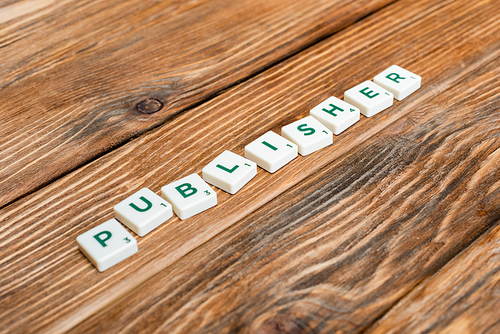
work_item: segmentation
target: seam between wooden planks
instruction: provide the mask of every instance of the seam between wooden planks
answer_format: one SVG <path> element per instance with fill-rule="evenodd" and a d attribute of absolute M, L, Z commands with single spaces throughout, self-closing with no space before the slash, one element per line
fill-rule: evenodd
<path fill-rule="evenodd" d="M 276 59 L 265 66 L 256 69 L 248 75 L 214 91 L 209 95 L 205 96 L 198 101 L 194 103 L 187 105 L 181 109 L 169 115 L 162 121 L 145 128 L 134 134 L 133 133 L 121 142 L 115 144 L 72 168 L 67 170 L 53 178 L 41 183 L 30 190 L 25 192 L 21 195 L 16 197 L 0 206 L 1 209 L 42 189 L 73 172 L 127 144 L 129 142 L 148 134 L 176 118 L 176 117 L 209 101 L 228 90 L 241 84 L 255 77 L 287 60 L 295 56 L 299 53 L 335 35 L 356 23 L 384 9 L 394 3 L 401 0 L 393 0 L 371 12 L 359 17 L 347 25 L 331 33 L 320 36 L 294 50 L 283 57 Z M 189 95 L 199 89 L 199 85 L 192 85 L 194 86 L 180 94 L 183 96 Z M 252 62 L 257 62 L 271 52 L 267 52 L 259 57 L 252 59 Z M 289 40 L 289 45 L 294 40 Z M 51 153 L 53 151 L 48 151 L 47 155 Z M 19 173 L 24 171 L 20 168 Z"/>

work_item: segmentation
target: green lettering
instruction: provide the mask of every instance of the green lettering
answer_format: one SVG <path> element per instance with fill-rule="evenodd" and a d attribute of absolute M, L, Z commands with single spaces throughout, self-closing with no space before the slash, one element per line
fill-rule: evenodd
<path fill-rule="evenodd" d="M 174 188 L 185 198 L 187 198 L 197 193 L 197 189 L 193 187 L 192 186 L 191 184 L 187 183 L 186 183 L 176 187 Z"/>
<path fill-rule="evenodd" d="M 297 129 L 302 132 L 305 132 L 304 135 L 307 136 L 314 134 L 316 132 L 315 129 L 311 128 L 307 128 L 307 124 L 302 124 L 298 126 Z"/>
<path fill-rule="evenodd" d="M 145 204 L 146 202 L 147 207 L 143 209 L 140 208 L 133 203 L 128 204 L 134 209 L 140 212 L 144 212 L 150 210 L 152 206 L 152 203 L 144 197 L 142 196 L 141 195 L 140 200 L 142 200 Z"/>
<path fill-rule="evenodd" d="M 275 151 L 276 151 L 279 149 L 274 146 L 265 141 L 264 141 L 261 143 Z"/>
<path fill-rule="evenodd" d="M 374 92 L 371 90 L 367 92 L 365 91 L 369 89 L 369 87 L 367 87 L 363 89 L 359 92 L 361 93 L 367 97 L 371 99 L 379 95 L 379 93 L 377 93 L 373 94 L 372 93 Z M 370 94 L 371 94 L 372 94 L 371 96 Z"/>
<path fill-rule="evenodd" d="M 399 76 L 400 75 L 396 73 L 392 73 L 388 75 L 387 74 L 386 78 L 397 83 L 401 83 L 397 80 L 403 80 L 407 78 L 403 77 Z"/>
<path fill-rule="evenodd" d="M 339 107 L 336 106 L 332 104 L 329 104 L 329 106 L 333 109 L 327 110 L 326 108 L 322 108 L 322 110 L 331 115 L 336 117 L 337 115 L 337 114 L 333 112 L 336 110 L 340 110 L 341 112 L 345 111 Z"/>
<path fill-rule="evenodd" d="M 219 164 L 217 164 L 216 167 L 221 169 L 229 173 L 233 173 L 239 166 L 240 165 L 236 165 L 231 169 L 229 169 Z"/>
<path fill-rule="evenodd" d="M 112 236 L 112 234 L 108 231 L 104 231 L 92 236 L 102 245 L 100 246 L 105 247 L 107 246 L 105 242 L 111 238 Z M 105 238 L 101 238 L 102 234 L 103 235 L 107 236 Z"/>

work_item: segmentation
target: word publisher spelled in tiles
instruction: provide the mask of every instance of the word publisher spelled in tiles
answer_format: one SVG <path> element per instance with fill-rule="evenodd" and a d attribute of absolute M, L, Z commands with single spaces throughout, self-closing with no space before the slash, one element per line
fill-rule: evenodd
<path fill-rule="evenodd" d="M 393 65 L 374 77 L 373 82 L 368 80 L 346 91 L 342 100 L 332 96 L 310 110 L 310 115 L 282 127 L 280 136 L 271 130 L 245 146 L 245 152 L 243 157 L 227 150 L 223 152 L 202 169 L 202 178 L 196 173 L 180 179 L 161 188 L 161 197 L 147 188 L 143 188 L 116 205 L 113 209 L 116 217 L 76 237 L 80 251 L 102 272 L 138 252 L 137 243 L 133 236 L 122 226 L 120 222 L 141 237 L 152 231 L 172 217 L 174 212 L 182 221 L 217 205 L 217 196 L 210 184 L 230 194 L 235 194 L 257 175 L 257 165 L 270 173 L 274 173 L 295 159 L 299 155 L 306 156 L 333 144 L 334 136 L 339 135 L 360 120 L 360 113 L 369 118 L 393 105 L 393 99 L 402 100 L 420 88 L 421 84 L 421 77 L 396 65 Z"/>

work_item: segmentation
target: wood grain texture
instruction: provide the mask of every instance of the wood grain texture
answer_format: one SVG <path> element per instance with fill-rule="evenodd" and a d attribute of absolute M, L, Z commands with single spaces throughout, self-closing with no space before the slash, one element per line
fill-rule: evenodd
<path fill-rule="evenodd" d="M 468 244 L 500 219 L 500 88 L 497 83 L 500 75 L 500 58 L 481 70 L 465 79 L 411 113 L 264 206 L 132 291 L 115 303 L 74 328 L 70 333 L 97 333 L 105 331 L 128 333 L 361 333 L 424 278 L 432 274 Z M 460 284 L 472 287 L 491 274 L 496 273 L 485 289 L 499 280 L 498 248 L 500 241 L 489 238 L 488 251 L 480 252 L 486 256 L 471 268 L 481 268 L 479 275 L 464 270 L 473 259 L 457 263 L 452 272 L 444 271 L 447 285 L 435 280 L 424 290 L 428 298 L 419 293 L 420 307 L 426 309 L 425 314 L 411 306 L 413 298 L 408 298 L 403 318 L 398 318 L 399 310 L 375 333 L 389 333 L 409 316 L 418 324 L 418 319 L 427 314 L 438 322 L 445 312 L 434 313 L 432 306 L 444 299 L 452 307 L 472 315 L 476 310 L 468 308 L 460 299 L 468 293 L 460 288 Z M 472 298 L 483 298 L 497 304 L 498 298 L 488 299 L 480 289 Z M 482 333 L 490 324 L 484 322 L 469 333 Z M 426 327 L 415 327 L 407 332 L 425 332 Z M 499 321 L 490 311 L 490 323 Z M 462 292 L 450 299 L 455 293 L 454 285 Z M 434 288 L 442 293 L 435 295 Z"/>
<path fill-rule="evenodd" d="M 392 0 L 309 0 L 303 1 L 281 0 L 227 0 L 154 1 L 132 0 L 107 1 L 101 0 L 27 0 L 8 3 L 0 11 L 0 103 L 2 107 L 0 117 L 0 207 L 42 186 L 148 130 L 161 124 L 175 115 L 213 96 L 222 90 L 261 71 L 282 59 L 312 44 L 389 3 Z M 141 114 L 136 108 L 137 103 L 148 98 L 156 99 L 162 107 L 155 114 Z"/>
<path fill-rule="evenodd" d="M 454 333 L 458 334 L 473 333 L 500 333 L 499 307 L 500 307 L 500 229 L 497 221 L 494 229 L 475 242 L 465 251 L 443 268 L 438 274 L 427 280 L 407 296 L 371 329 L 367 333 Z M 498 155 L 495 161 L 489 161 L 493 169 L 500 169 Z M 490 215 L 491 212 L 482 211 L 482 215 Z M 498 178 L 491 183 L 499 182 Z"/>
<path fill-rule="evenodd" d="M 458 82 L 500 55 L 499 27 L 500 9 L 495 2 L 441 1 L 420 0 L 398 2 L 300 54 L 196 108 L 176 117 L 172 121 L 38 191 L 0 210 L 0 300 L 0 327 L 6 331 L 58 333 L 68 329 L 104 307 L 205 242 L 337 158 L 349 152 L 382 129 L 406 114 L 418 111 L 424 102 L 454 86 Z M 139 241 L 139 253 L 103 273 L 98 273 L 77 249 L 75 239 L 80 234 L 112 217 L 112 206 L 146 185 L 156 192 L 164 185 L 193 172 L 197 172 L 226 148 L 242 155 L 244 146 L 268 130 L 278 131 L 282 126 L 308 115 L 308 110 L 329 96 L 342 96 L 343 91 L 378 73 L 394 62 L 425 77 L 423 88 L 403 102 L 396 102 L 394 107 L 369 119 L 364 118 L 341 136 L 336 137 L 333 145 L 307 157 L 301 157 L 272 175 L 260 170 L 256 178 L 234 197 L 218 190 L 219 206 L 182 222 L 175 217 Z"/>

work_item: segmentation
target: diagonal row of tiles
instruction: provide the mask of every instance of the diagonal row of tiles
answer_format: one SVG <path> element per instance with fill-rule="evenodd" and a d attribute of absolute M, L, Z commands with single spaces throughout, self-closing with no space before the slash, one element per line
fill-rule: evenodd
<path fill-rule="evenodd" d="M 368 80 L 344 92 L 344 101 L 334 97 L 330 97 L 312 109 L 309 116 L 283 127 L 280 135 L 270 131 L 253 141 L 245 147 L 245 158 L 226 150 L 202 169 L 203 179 L 196 172 L 161 188 L 161 197 L 145 187 L 114 207 L 115 217 L 77 237 L 77 242 L 81 251 L 101 272 L 126 259 L 138 251 L 137 241 L 120 223 L 124 224 L 140 236 L 144 236 L 172 217 L 174 212 L 182 221 L 217 205 L 217 195 L 207 182 L 231 194 L 235 194 L 257 174 L 257 165 L 270 173 L 274 173 L 297 157 L 299 153 L 303 156 L 313 153 L 333 143 L 333 134 L 338 135 L 360 119 L 360 112 L 368 118 L 392 106 L 394 98 L 401 101 L 421 87 L 421 77 L 398 66 L 394 65 L 374 77 L 374 82 Z"/>

